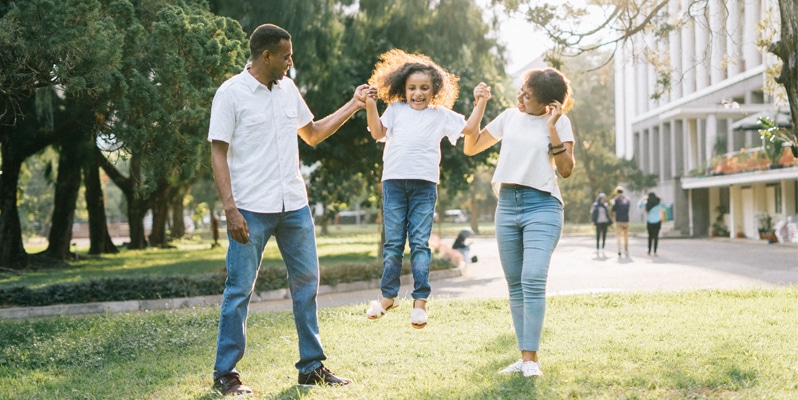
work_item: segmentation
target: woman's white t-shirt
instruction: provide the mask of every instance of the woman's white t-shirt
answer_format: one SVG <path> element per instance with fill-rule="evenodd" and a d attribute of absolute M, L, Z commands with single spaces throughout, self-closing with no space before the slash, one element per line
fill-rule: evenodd
<path fill-rule="evenodd" d="M 382 123 L 387 129 L 385 137 L 379 140 L 385 143 L 383 158 L 384 164 L 382 180 L 399 179 L 416 179 L 439 183 L 439 166 L 441 157 L 440 144 L 442 138 L 447 137 L 452 145 L 456 144 L 457 139 L 462 135 L 462 131 L 466 124 L 464 116 L 444 107 L 429 107 L 423 110 L 415 110 L 405 102 L 397 101 L 388 106 L 380 119 Z"/>
<path fill-rule="evenodd" d="M 514 108 L 505 110 L 484 128 L 495 138 L 502 141 L 498 163 L 492 181 L 494 183 L 516 184 L 531 187 L 549 193 L 563 203 L 557 180 L 554 158 L 549 151 L 550 138 L 547 123 L 549 116 L 545 114 L 540 116 L 531 115 Z M 558 120 L 555 126 L 561 142 L 573 142 L 574 138 L 570 120 L 563 114 Z"/>

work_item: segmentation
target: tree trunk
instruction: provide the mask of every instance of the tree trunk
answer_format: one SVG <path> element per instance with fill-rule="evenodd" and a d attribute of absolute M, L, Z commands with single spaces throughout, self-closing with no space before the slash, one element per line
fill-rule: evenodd
<path fill-rule="evenodd" d="M 182 239 L 186 234 L 186 229 L 184 221 L 184 209 L 183 202 L 186 191 L 179 189 L 172 189 L 173 194 L 170 197 L 171 208 L 172 212 L 172 220 L 170 237 L 175 240 Z"/>
<path fill-rule="evenodd" d="M 0 115 L 0 154 L 2 158 L 2 171 L 0 175 L 0 266 L 7 268 L 20 269 L 31 267 L 43 267 L 64 266 L 64 263 L 44 257 L 32 256 L 28 255 L 24 248 L 17 204 L 17 188 L 22 162 L 28 157 L 40 151 L 57 140 L 67 129 L 58 130 L 44 129 L 41 123 L 36 119 L 36 99 L 34 95 L 27 99 L 22 107 L 27 118 L 21 117 L 13 121 L 5 120 Z"/>
<path fill-rule="evenodd" d="M 168 245 L 166 238 L 166 223 L 168 219 L 169 201 L 168 195 L 169 187 L 168 183 L 164 179 L 158 181 L 158 185 L 152 196 L 152 227 L 149 239 L 150 245 L 154 247 L 167 247 Z"/>
<path fill-rule="evenodd" d="M 129 249 L 136 250 L 145 249 L 148 247 L 143 220 L 148 209 L 145 201 L 135 194 L 131 196 L 126 196 L 128 204 L 128 218 L 130 241 L 127 247 Z"/>
<path fill-rule="evenodd" d="M 15 269 L 21 269 L 27 267 L 29 263 L 29 256 L 24 249 L 17 205 L 17 186 L 22 160 L 12 156 L 12 151 L 8 138 L 8 133 L 3 132 L 0 136 L 0 149 L 2 156 L 2 174 L 0 174 L 0 267 Z M 5 126 L 0 126 L 4 130 L 11 129 Z"/>
<path fill-rule="evenodd" d="M 130 164 L 130 177 L 123 176 L 97 149 L 98 159 L 102 168 L 120 189 L 124 194 L 127 201 L 128 211 L 128 220 L 130 241 L 127 246 L 128 249 L 145 249 L 148 245 L 146 240 L 143 219 L 148 208 L 147 204 L 149 200 L 141 197 L 138 189 L 141 173 L 141 163 L 140 158 L 134 155 L 131 159 Z"/>
<path fill-rule="evenodd" d="M 469 221 L 470 226 L 475 235 L 479 235 L 479 218 L 480 204 L 478 199 L 475 193 L 469 193 L 468 207 Z"/>
<path fill-rule="evenodd" d="M 798 135 L 796 131 L 798 128 L 798 49 L 798 17 L 798 2 L 791 0 L 779 0 L 779 5 L 781 24 L 780 40 L 771 46 L 770 51 L 781 59 L 783 63 L 781 73 L 776 79 L 777 82 L 783 85 L 786 91 L 791 114 L 793 145 L 792 150 L 794 155 L 798 158 Z"/>
<path fill-rule="evenodd" d="M 114 245 L 108 231 L 104 200 L 104 196 L 100 179 L 98 154 L 95 148 L 87 152 L 84 164 L 84 172 L 85 197 L 89 218 L 89 227 L 90 245 L 89 254 L 95 255 L 102 254 L 115 254 L 119 252 L 118 248 Z"/>
<path fill-rule="evenodd" d="M 54 207 L 52 215 L 52 225 L 48 237 L 48 247 L 42 254 L 58 260 L 65 260 L 73 258 L 70 248 L 72 236 L 72 231 L 76 202 L 81 182 L 81 158 L 79 142 L 75 141 L 74 134 L 66 137 L 60 150 L 57 177 L 55 188 Z"/>
<path fill-rule="evenodd" d="M 330 219 L 328 216 L 327 208 L 327 204 L 326 203 L 322 203 L 322 212 L 320 224 L 321 227 L 320 236 L 328 236 L 329 234 L 329 225 Z"/>

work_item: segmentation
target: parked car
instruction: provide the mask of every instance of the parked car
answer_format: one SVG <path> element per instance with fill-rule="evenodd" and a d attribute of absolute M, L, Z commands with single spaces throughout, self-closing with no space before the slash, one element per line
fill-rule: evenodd
<path fill-rule="evenodd" d="M 464 211 L 459 209 L 453 209 L 445 211 L 444 216 L 444 221 L 446 222 L 463 223 L 468 222 L 468 218 Z"/>

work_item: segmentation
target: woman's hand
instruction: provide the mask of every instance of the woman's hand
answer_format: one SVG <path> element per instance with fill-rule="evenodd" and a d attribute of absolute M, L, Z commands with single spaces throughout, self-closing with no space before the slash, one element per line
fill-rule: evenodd
<path fill-rule="evenodd" d="M 474 89 L 474 100 L 475 104 L 481 99 L 489 100 L 492 96 L 491 91 L 491 87 L 484 82 L 480 82 Z"/>
<path fill-rule="evenodd" d="M 556 123 L 558 121 L 559 117 L 563 115 L 562 110 L 562 104 L 556 100 L 546 106 L 546 112 L 550 117 L 548 121 L 549 127 L 553 127 Z"/>

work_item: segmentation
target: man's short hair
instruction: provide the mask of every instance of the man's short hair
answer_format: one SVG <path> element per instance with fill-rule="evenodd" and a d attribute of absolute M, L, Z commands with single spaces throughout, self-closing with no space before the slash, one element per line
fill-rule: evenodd
<path fill-rule="evenodd" d="M 285 29 L 273 24 L 263 24 L 256 28 L 251 35 L 249 44 L 252 59 L 261 54 L 266 50 L 272 50 L 283 40 L 291 40 L 291 36 Z"/>

